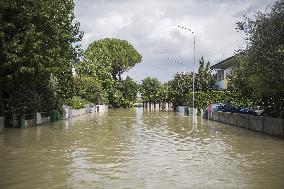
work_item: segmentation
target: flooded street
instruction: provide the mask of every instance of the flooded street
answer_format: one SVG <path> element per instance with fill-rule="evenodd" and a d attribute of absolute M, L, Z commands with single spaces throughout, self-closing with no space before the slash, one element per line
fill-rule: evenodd
<path fill-rule="evenodd" d="M 79 117 L 64 121 L 57 122 L 38 127 L 23 129 L 5 129 L 5 135 L 0 137 L 0 188 L 6 189 L 11 188 L 135 188 L 180 188 L 248 188 L 252 189 L 269 188 L 284 188 L 284 140 L 264 135 L 258 133 L 203 119 L 198 117 L 194 119 L 174 112 L 152 112 L 137 108 L 138 109 L 112 110 L 102 113 Z"/>

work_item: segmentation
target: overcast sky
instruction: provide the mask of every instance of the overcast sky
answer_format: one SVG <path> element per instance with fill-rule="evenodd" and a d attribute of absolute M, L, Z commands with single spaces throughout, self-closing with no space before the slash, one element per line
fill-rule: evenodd
<path fill-rule="evenodd" d="M 81 28 L 85 33 L 81 43 L 84 50 L 91 42 L 99 39 L 108 38 L 118 38 L 127 40 L 132 44 L 143 57 L 143 61 L 130 70 L 126 74 L 139 81 L 148 76 L 155 77 L 162 81 L 167 81 L 177 72 L 182 72 L 184 68 L 188 71 L 192 71 L 193 67 L 193 36 L 189 31 L 178 28 L 178 25 L 188 27 L 194 31 L 196 35 L 196 64 L 195 69 L 198 69 L 198 60 L 202 56 L 213 65 L 230 56 L 237 50 L 244 47 L 243 34 L 236 32 L 236 22 L 243 20 L 244 15 L 253 15 L 253 13 L 260 10 L 264 10 L 267 4 L 272 1 L 266 0 L 75 0 L 75 12 L 76 20 L 80 22 Z M 176 61 L 182 62 L 184 64 L 177 64 Z"/>

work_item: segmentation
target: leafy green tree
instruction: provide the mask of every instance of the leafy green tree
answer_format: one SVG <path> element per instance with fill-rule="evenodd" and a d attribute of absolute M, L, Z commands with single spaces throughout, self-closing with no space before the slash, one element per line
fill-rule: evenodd
<path fill-rule="evenodd" d="M 73 109 L 77 109 L 84 108 L 87 103 L 89 103 L 87 100 L 83 99 L 79 96 L 73 96 L 72 98 L 68 99 L 68 101 L 67 105 L 71 106 Z"/>
<path fill-rule="evenodd" d="M 142 100 L 145 102 L 158 102 L 160 101 L 160 97 L 161 83 L 157 78 L 148 77 L 143 80 L 142 79 L 142 84 L 140 86 L 140 90 L 139 88 L 142 98 Z"/>
<path fill-rule="evenodd" d="M 214 86 L 214 79 L 210 69 L 210 64 L 209 60 L 205 66 L 204 58 L 202 56 L 199 62 L 199 67 L 196 79 L 196 84 L 195 82 L 196 88 L 195 86 L 196 91 L 206 91 L 213 88 Z"/>
<path fill-rule="evenodd" d="M 162 102 L 168 102 L 170 101 L 169 96 L 169 86 L 167 82 L 165 83 L 163 83 L 160 88 L 159 95 L 159 101 Z"/>
<path fill-rule="evenodd" d="M 239 94 L 238 98 L 243 97 L 250 98 L 248 99 L 252 99 L 254 98 L 253 91 L 253 86 L 250 85 L 249 80 L 250 74 L 251 74 L 248 69 L 246 69 L 248 62 L 247 63 L 247 58 L 245 54 L 241 54 L 239 55 L 235 55 L 236 58 L 235 58 L 238 63 L 239 67 L 237 69 L 233 70 L 231 74 L 229 75 L 228 76 L 228 86 L 227 90 L 235 94 Z M 252 100 L 255 101 L 257 101 L 257 99 Z"/>
<path fill-rule="evenodd" d="M 193 73 L 180 74 L 178 73 L 176 74 L 175 74 L 173 79 L 168 82 L 168 87 L 169 91 L 168 94 L 169 98 L 174 104 L 175 105 L 182 105 L 186 104 L 186 97 L 189 92 L 192 91 L 192 81 Z"/>
<path fill-rule="evenodd" d="M 222 103 L 226 101 L 230 102 L 232 105 L 244 107 L 251 107 L 253 103 L 250 99 L 245 96 L 242 96 L 236 93 L 226 90 L 209 90 L 205 91 L 199 91 L 195 92 L 195 107 L 199 110 L 206 107 L 210 104 L 215 103 Z M 187 101 L 189 106 L 192 106 L 192 100 L 193 94 L 191 91 L 187 96 Z"/>
<path fill-rule="evenodd" d="M 131 78 L 128 75 L 125 80 L 117 81 L 116 80 L 115 90 L 110 93 L 109 98 L 110 103 L 113 107 L 118 108 L 122 107 L 125 108 L 132 107 L 136 100 L 137 95 L 138 91 L 138 86 L 136 82 Z"/>
<path fill-rule="evenodd" d="M 119 88 L 122 92 L 125 99 L 126 99 L 132 104 L 136 101 L 138 90 L 138 86 L 137 84 L 131 77 L 127 76 L 126 79 L 121 81 L 121 87 Z"/>
<path fill-rule="evenodd" d="M 127 108 L 129 105 L 127 101 L 124 97 L 122 91 L 116 88 L 114 88 L 114 90 L 108 95 L 111 107 L 116 108 Z"/>
<path fill-rule="evenodd" d="M 55 77 L 64 75 L 70 79 L 71 74 L 65 74 L 70 72 L 70 63 L 77 61 L 79 50 L 79 46 L 73 45 L 77 42 L 81 40 L 82 34 L 79 30 L 79 23 L 74 20 L 74 4 L 72 0 L 65 1 L 57 0 L 46 1 L 44 0 L 12 0 L 8 1 L 0 1 L 0 76 L 0 110 L 3 110 L 3 99 L 17 96 L 21 99 L 21 91 L 30 91 L 27 93 L 36 93 L 27 98 L 23 97 L 18 109 L 24 104 L 28 104 L 38 100 L 37 96 L 41 96 L 41 100 L 46 101 L 50 98 L 47 93 L 43 94 L 38 93 L 42 90 L 37 86 L 49 86 L 49 82 L 51 74 Z M 65 92 L 67 93 L 65 83 L 59 80 L 57 91 L 52 91 L 57 94 L 56 97 L 59 98 L 65 98 Z M 30 108 L 26 110 L 33 112 L 37 109 L 41 110 L 45 108 L 39 107 L 34 109 Z M 9 100 L 8 106 L 12 107 L 12 100 Z M 61 101 L 56 99 L 56 103 Z M 13 103 L 14 108 L 17 105 Z M 56 92 L 61 91 L 61 93 Z"/>
<path fill-rule="evenodd" d="M 86 77 L 76 77 L 75 80 L 75 96 L 78 96 L 87 101 L 90 102 L 97 104 L 107 104 L 108 102 L 106 93 L 103 91 L 102 87 L 99 82 L 94 79 L 93 77 L 89 77 L 85 76 Z"/>
<path fill-rule="evenodd" d="M 246 62 L 243 66 L 244 72 L 248 75 L 245 82 L 247 82 L 249 87 L 251 88 L 254 99 L 258 99 L 257 102 L 266 107 L 271 106 L 278 115 L 279 117 L 283 117 L 284 95 L 284 32 L 284 26 L 283 22 L 284 18 L 284 0 L 278 0 L 272 4 L 268 10 L 264 13 L 259 12 L 252 18 L 245 18 L 244 22 L 239 22 L 238 25 L 239 29 L 245 33 L 248 46 L 244 53 L 246 57 Z"/>
<path fill-rule="evenodd" d="M 90 73 L 97 76 L 99 79 L 109 78 L 109 74 L 111 74 L 113 80 L 121 80 L 121 74 L 128 70 L 138 63 L 141 63 L 142 57 L 136 50 L 128 41 L 119 39 L 109 38 L 96 41 L 90 44 L 84 53 L 85 58 L 84 65 L 79 71 L 85 73 Z"/>

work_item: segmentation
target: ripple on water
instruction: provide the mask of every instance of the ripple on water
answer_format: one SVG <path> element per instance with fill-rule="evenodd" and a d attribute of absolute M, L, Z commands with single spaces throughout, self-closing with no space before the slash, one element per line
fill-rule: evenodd
<path fill-rule="evenodd" d="M 242 129 L 200 119 L 195 119 L 168 112 L 151 113 L 140 109 L 134 110 L 111 110 L 102 114 L 93 114 L 86 117 L 82 116 L 71 120 L 62 121 L 41 127 L 29 128 L 24 130 L 16 129 L 6 129 L 4 137 L 0 138 L 0 188 L 253 188 L 284 188 L 283 182 L 284 178 L 284 141 L 279 139 L 265 136 Z"/>

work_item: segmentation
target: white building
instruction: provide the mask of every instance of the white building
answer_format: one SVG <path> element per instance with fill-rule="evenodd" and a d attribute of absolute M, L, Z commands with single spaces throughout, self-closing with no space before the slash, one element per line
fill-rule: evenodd
<path fill-rule="evenodd" d="M 236 60 L 235 56 L 232 56 L 212 66 L 211 67 L 212 70 L 216 70 L 217 71 L 217 75 L 215 83 L 215 87 L 219 89 L 227 89 L 228 78 L 228 74 L 229 76 L 235 68 L 236 69 L 239 65 L 238 61 Z"/>

